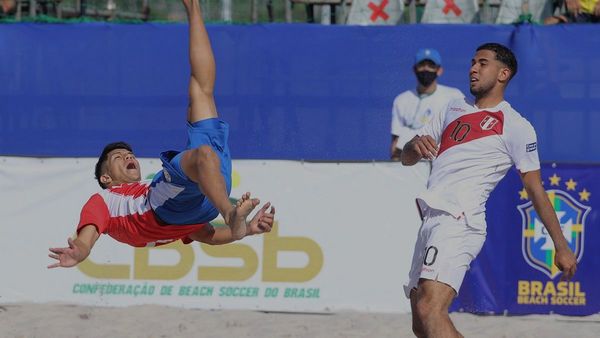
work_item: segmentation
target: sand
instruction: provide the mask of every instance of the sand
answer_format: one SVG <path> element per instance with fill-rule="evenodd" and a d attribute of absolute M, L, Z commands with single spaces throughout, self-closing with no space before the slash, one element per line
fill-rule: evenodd
<path fill-rule="evenodd" d="M 116 308 L 58 304 L 0 304 L 0 337 L 111 337 L 254 337 L 258 338 L 281 337 L 321 337 L 325 338 L 344 337 L 370 337 L 374 338 L 397 337 L 412 337 L 409 314 L 369 313 L 346 312 L 331 314 L 269 313 L 253 311 L 215 310 L 200 310 L 150 305 Z M 508 316 L 478 316 L 470 314 L 457 313 L 451 315 L 457 327 L 467 337 L 600 337 L 600 315 L 584 317 L 569 317 L 554 315 Z"/>

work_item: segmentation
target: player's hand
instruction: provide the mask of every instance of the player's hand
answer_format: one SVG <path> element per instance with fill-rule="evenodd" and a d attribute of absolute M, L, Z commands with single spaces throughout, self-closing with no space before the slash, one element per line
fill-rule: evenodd
<path fill-rule="evenodd" d="M 421 158 L 426 158 L 432 161 L 437 155 L 438 149 L 437 142 L 429 135 L 425 135 L 423 136 L 417 136 L 413 141 L 413 148 Z"/>
<path fill-rule="evenodd" d="M 580 0 L 566 0 L 566 5 L 568 12 L 574 14 L 572 15 L 577 15 L 581 13 L 581 5 Z"/>
<path fill-rule="evenodd" d="M 49 257 L 57 260 L 58 262 L 54 264 L 48 265 L 48 269 L 59 267 L 72 267 L 78 264 L 82 259 L 83 253 L 81 249 L 76 245 L 73 239 L 68 238 L 68 243 L 69 247 L 61 248 L 49 248 L 50 252 Z"/>
<path fill-rule="evenodd" d="M 572 251 L 568 247 L 565 249 L 560 249 L 562 250 L 557 249 L 555 255 L 555 265 L 564 273 L 560 280 L 570 280 L 574 275 L 577 269 L 577 263 L 576 258 Z"/>
<path fill-rule="evenodd" d="M 261 208 L 247 225 L 247 234 L 250 235 L 261 234 L 265 232 L 270 232 L 273 226 L 274 221 L 275 209 L 269 201 Z"/>
<path fill-rule="evenodd" d="M 596 4 L 594 8 L 594 12 L 593 10 L 594 16 L 595 16 L 599 17 L 600 15 L 600 1 L 599 1 L 597 2 L 596 3 Z"/>

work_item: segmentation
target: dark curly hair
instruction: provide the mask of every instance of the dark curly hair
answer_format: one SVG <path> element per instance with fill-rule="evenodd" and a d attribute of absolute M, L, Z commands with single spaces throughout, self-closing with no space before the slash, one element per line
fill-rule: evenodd
<path fill-rule="evenodd" d="M 504 64 L 509 68 L 511 72 L 511 77 L 510 75 L 509 81 L 515 76 L 518 70 L 518 65 L 517 60 L 513 52 L 507 47 L 498 43 L 486 43 L 478 47 L 476 51 L 485 50 L 494 51 L 496 59 Z"/>
<path fill-rule="evenodd" d="M 103 174 L 103 167 L 106 162 L 108 158 L 107 154 L 116 149 L 125 149 L 132 152 L 132 147 L 127 143 L 120 141 L 118 142 L 114 142 L 106 145 L 103 150 L 99 157 L 95 167 L 95 178 L 98 182 L 102 189 L 108 188 L 101 182 L 100 178 Z"/>

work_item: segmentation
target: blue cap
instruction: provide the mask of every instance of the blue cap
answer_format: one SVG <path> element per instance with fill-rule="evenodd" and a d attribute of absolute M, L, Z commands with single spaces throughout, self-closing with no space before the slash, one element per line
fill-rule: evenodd
<path fill-rule="evenodd" d="M 437 50 L 430 48 L 425 48 L 418 50 L 418 51 L 415 56 L 415 65 L 425 60 L 429 60 L 436 64 L 436 65 L 441 66 L 442 62 L 441 56 L 439 52 Z"/>

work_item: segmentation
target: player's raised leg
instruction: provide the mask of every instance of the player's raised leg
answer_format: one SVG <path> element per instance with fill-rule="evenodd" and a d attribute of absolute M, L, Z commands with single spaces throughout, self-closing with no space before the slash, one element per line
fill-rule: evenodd
<path fill-rule="evenodd" d="M 182 0 L 186 8 L 189 24 L 189 56 L 191 68 L 191 73 L 189 85 L 189 94 L 188 121 L 192 123 L 205 119 L 214 118 L 218 116 L 213 94 L 216 74 L 216 69 L 215 62 L 209 38 L 203 21 L 201 8 L 199 4 L 199 0 Z"/>
<path fill-rule="evenodd" d="M 215 78 L 215 62 L 210 42 L 202 17 L 200 5 L 198 0 L 182 0 L 187 12 L 189 23 L 189 55 L 191 67 L 191 74 L 189 86 L 189 93 L 188 122 L 192 128 L 225 128 L 221 122 L 216 120 L 207 121 L 218 117 L 213 94 Z M 237 206 L 231 205 L 224 175 L 230 175 L 229 171 L 221 169 L 230 167 L 230 163 L 222 163 L 230 160 L 228 156 L 219 156 L 212 145 L 204 144 L 185 151 L 182 157 L 181 166 L 184 172 L 192 181 L 196 182 L 203 193 L 224 218 L 225 222 L 230 226 L 234 239 L 239 239 L 244 237 L 246 233 L 246 218 L 259 201 L 251 198 L 243 198 Z"/>

